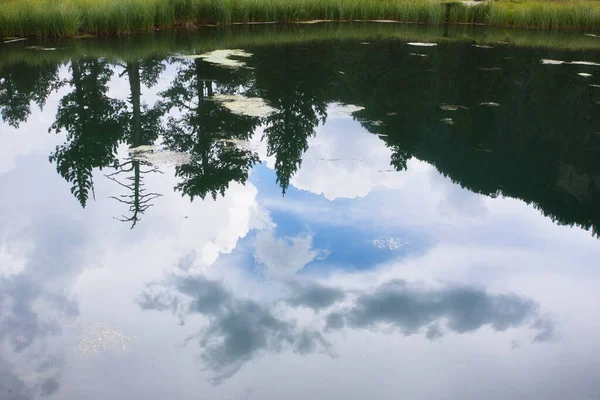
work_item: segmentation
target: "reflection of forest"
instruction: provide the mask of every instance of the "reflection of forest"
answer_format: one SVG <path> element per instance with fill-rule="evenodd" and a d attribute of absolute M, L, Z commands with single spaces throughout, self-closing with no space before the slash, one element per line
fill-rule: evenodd
<path fill-rule="evenodd" d="M 326 119 L 326 105 L 334 101 L 365 107 L 353 115 L 369 131 L 378 135 L 393 152 L 391 164 L 398 170 L 405 168 L 407 159 L 415 157 L 435 165 L 439 171 L 470 190 L 492 196 L 502 195 L 518 198 L 532 204 L 559 223 L 580 225 L 600 233 L 600 212 L 597 207 L 600 191 L 600 120 L 595 117 L 600 99 L 600 90 L 590 87 L 590 81 L 577 78 L 578 66 L 547 66 L 539 62 L 543 58 L 574 60 L 590 59 L 585 53 L 562 52 L 512 48 L 479 49 L 464 43 L 417 50 L 427 56 L 414 56 L 404 43 L 389 41 L 373 42 L 369 46 L 340 41 L 248 49 L 254 56 L 245 60 L 252 68 L 227 69 L 199 59 L 181 61 L 168 88 L 160 94 L 161 101 L 151 106 L 144 104 L 141 88 L 155 85 L 169 60 L 135 60 L 115 65 L 100 59 L 78 59 L 71 62 L 69 80 L 60 80 L 57 65 L 14 65 L 0 69 L 0 105 L 3 122 L 16 127 L 30 116 L 31 99 L 41 108 L 50 92 L 66 85 L 72 90 L 60 101 L 52 131 L 67 131 L 67 141 L 50 156 L 60 174 L 72 185 L 72 192 L 84 206 L 93 192 L 92 171 L 96 168 L 114 168 L 107 175 L 121 184 L 125 193 L 117 199 L 129 206 L 129 214 L 121 218 L 135 224 L 158 194 L 144 191 L 143 176 L 157 169 L 135 159 L 117 160 L 116 150 L 119 142 L 134 147 L 151 144 L 160 138 L 167 149 L 189 154 L 191 162 L 177 167 L 177 190 L 191 198 L 223 195 L 231 181 L 245 183 L 250 168 L 259 160 L 254 152 L 234 145 L 235 140 L 248 140 L 258 126 L 264 124 L 264 138 L 270 155 L 275 157 L 277 180 L 284 194 L 318 124 Z M 236 115 L 210 97 L 219 94 L 242 94 L 261 97 L 278 111 L 264 118 Z M 128 77 L 130 95 L 126 101 L 108 97 L 108 82 L 121 72 Z M 443 109 L 442 104 L 463 106 L 451 111 Z M 453 125 L 440 122 L 451 117 Z"/>

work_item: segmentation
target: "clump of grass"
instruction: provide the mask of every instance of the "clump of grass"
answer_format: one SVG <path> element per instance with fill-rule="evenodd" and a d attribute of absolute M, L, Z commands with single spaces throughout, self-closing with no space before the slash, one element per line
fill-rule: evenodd
<path fill-rule="evenodd" d="M 505 2 L 500 2 L 489 4 L 490 11 L 487 23 L 493 25 L 500 26 L 521 27 L 541 29 L 565 29 L 569 28 L 588 29 L 600 29 L 600 3 L 596 2 L 552 2 L 530 1 L 521 3 Z"/>
<path fill-rule="evenodd" d="M 65 36 L 75 34 L 81 27 L 81 19 L 78 10 L 68 2 L 64 1 L 54 1 L 51 6 L 42 1 L 15 1 L 13 2 L 0 4 L 0 36 Z"/>
<path fill-rule="evenodd" d="M 65 36 L 77 33 L 110 34 L 149 30 L 153 28 L 164 28 L 181 25 L 190 26 L 213 24 L 229 24 L 235 22 L 288 22 L 312 20 L 388 20 L 434 24 L 441 23 L 461 23 L 545 29 L 576 28 L 587 29 L 600 29 L 600 3 L 583 0 L 573 0 L 566 2 L 544 2 L 540 0 L 516 2 L 505 0 L 473 6 L 467 6 L 456 0 L 449 6 L 449 0 L 12 0 L 0 2 L 0 36 Z"/>
<path fill-rule="evenodd" d="M 454 23 L 486 24 L 488 21 L 490 16 L 491 6 L 488 2 L 477 6 L 466 6 L 459 2 L 456 2 L 447 7 L 450 7 L 446 10 L 447 16 L 447 22 Z"/>

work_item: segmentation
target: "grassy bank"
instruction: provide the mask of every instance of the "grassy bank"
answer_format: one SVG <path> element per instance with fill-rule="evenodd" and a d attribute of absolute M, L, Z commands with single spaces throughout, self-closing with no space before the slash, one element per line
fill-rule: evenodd
<path fill-rule="evenodd" d="M 458 2 L 449 7 L 443 0 L 0 0 L 0 37 L 27 36 L 72 36 L 83 33 L 98 34 L 114 34 L 184 26 L 261 22 L 291 22 L 317 20 L 389 20 L 420 23 L 441 24 L 446 22 L 543 29 L 579 29 L 600 30 L 600 2 L 581 0 L 555 2 L 527 0 L 516 2 L 504 0 L 471 6 Z"/>

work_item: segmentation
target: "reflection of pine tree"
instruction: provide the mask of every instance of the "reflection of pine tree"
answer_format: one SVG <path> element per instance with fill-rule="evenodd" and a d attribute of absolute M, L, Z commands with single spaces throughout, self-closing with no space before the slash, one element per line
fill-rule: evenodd
<path fill-rule="evenodd" d="M 198 59 L 183 64 L 169 89 L 162 93 L 167 109 L 178 108 L 182 116 L 169 118 L 164 139 L 165 144 L 170 150 L 187 153 L 192 157 L 190 163 L 176 167 L 176 175 L 183 180 L 175 188 L 192 199 L 196 197 L 205 198 L 209 193 L 215 200 L 218 194 L 224 195 L 231 181 L 245 183 L 250 169 L 258 160 L 257 154 L 249 149 L 238 146 L 235 142 L 248 140 L 259 122 L 258 118 L 233 114 L 221 104 L 211 99 L 215 92 L 220 93 L 235 94 L 241 85 L 247 84 L 243 70 L 233 71 L 211 65 L 202 60 Z"/>
<path fill-rule="evenodd" d="M 47 98 L 52 91 L 56 90 L 62 86 L 63 82 L 60 81 L 58 74 L 58 65 L 54 64 L 43 64 L 35 66 L 24 63 L 22 63 L 0 68 L 0 115 L 3 121 L 18 129 L 19 124 L 26 121 L 31 112 L 30 107 L 30 103 L 33 99 L 40 109 L 44 106 Z"/>
<path fill-rule="evenodd" d="M 84 208 L 87 203 L 89 193 L 93 191 L 92 169 L 97 168 L 103 168 L 114 164 L 117 144 L 123 134 L 124 122 L 122 116 L 124 105 L 122 101 L 111 99 L 106 96 L 108 82 L 112 74 L 109 64 L 105 61 L 93 59 L 83 59 L 71 62 L 72 79 L 68 83 L 75 89 L 61 99 L 54 124 L 50 127 L 50 131 L 59 132 L 65 130 L 67 134 L 67 140 L 66 144 L 58 146 L 50 156 L 50 162 L 56 162 L 58 173 L 72 185 L 71 191 Z"/>
<path fill-rule="evenodd" d="M 277 180 L 285 194 L 291 178 L 301 165 L 303 153 L 308 149 L 308 137 L 315 134 L 315 128 L 320 121 L 325 121 L 326 115 L 326 92 L 328 83 L 333 79 L 325 65 L 316 61 L 314 55 L 309 55 L 300 49 L 287 45 L 278 56 L 265 57 L 257 71 L 257 84 L 263 97 L 279 111 L 267 117 L 267 126 L 265 130 L 268 151 L 268 155 L 274 155 Z"/>
<path fill-rule="evenodd" d="M 162 132 L 160 120 L 163 113 L 160 107 L 149 108 L 141 103 L 141 84 L 150 87 L 155 85 L 161 72 L 165 70 L 160 60 L 152 59 L 142 61 L 132 61 L 123 66 L 128 77 L 130 92 L 131 111 L 125 112 L 124 116 L 128 123 L 126 127 L 126 140 L 131 148 L 153 144 Z M 131 155 L 116 167 L 116 172 L 105 175 L 126 189 L 129 193 L 110 197 L 129 206 L 130 216 L 122 216 L 119 220 L 125 222 L 131 222 L 133 228 L 147 209 L 152 206 L 152 201 L 162 195 L 147 191 L 142 178 L 145 174 L 160 172 L 157 167 Z M 125 182 L 119 179 L 120 175 L 126 175 Z"/>

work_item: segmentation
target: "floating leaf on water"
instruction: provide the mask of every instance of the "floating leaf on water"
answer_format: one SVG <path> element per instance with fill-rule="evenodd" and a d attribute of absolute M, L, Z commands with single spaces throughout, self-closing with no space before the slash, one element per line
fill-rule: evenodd
<path fill-rule="evenodd" d="M 585 73 L 578 73 L 579 76 L 584 77 L 591 77 L 592 75 L 593 74 Z"/>
<path fill-rule="evenodd" d="M 493 47 L 488 45 L 481 45 L 473 44 L 472 46 L 477 48 L 486 49 L 493 49 Z"/>
<path fill-rule="evenodd" d="M 368 45 L 371 43 L 367 42 L 360 42 L 361 45 Z"/>
<path fill-rule="evenodd" d="M 120 332 L 113 330 L 109 324 L 104 322 L 99 322 L 84 331 L 82 337 L 78 339 L 78 345 L 77 349 L 80 354 L 89 355 L 97 355 L 101 353 L 117 347 L 125 350 L 130 343 L 136 338 L 134 337 L 129 337 Z"/>
<path fill-rule="evenodd" d="M 328 158 L 319 157 L 315 158 L 307 158 L 306 161 L 311 162 L 311 161 L 326 162 L 347 162 L 347 161 L 365 164 L 371 164 L 370 162 L 365 160 L 352 158 Z"/>
<path fill-rule="evenodd" d="M 483 102 L 478 105 L 483 106 L 498 107 L 501 105 L 495 102 Z"/>
<path fill-rule="evenodd" d="M 421 57 L 428 57 L 428 55 L 419 53 L 409 53 L 409 55 Z"/>
<path fill-rule="evenodd" d="M 430 47 L 437 46 L 437 44 L 435 43 L 416 42 L 415 42 L 410 42 L 406 44 L 411 46 L 426 47 Z"/>
<path fill-rule="evenodd" d="M 546 65 L 561 65 L 566 64 L 575 65 L 596 66 L 600 66 L 600 63 L 593 62 L 589 61 L 573 61 L 569 62 L 569 61 L 556 60 L 546 59 L 542 59 L 541 62 Z"/>
<path fill-rule="evenodd" d="M 55 48 L 49 48 L 41 46 L 29 46 L 25 48 L 28 49 L 32 50 L 47 51 L 53 51 L 57 49 Z"/>
<path fill-rule="evenodd" d="M 588 86 L 596 88 L 600 88 L 600 85 L 598 84 L 591 84 Z"/>
<path fill-rule="evenodd" d="M 2 43 L 6 44 L 16 42 L 27 40 L 27 38 L 14 38 L 12 39 L 6 40 Z"/>
<path fill-rule="evenodd" d="M 198 55 L 184 55 L 174 56 L 178 59 L 189 60 L 194 60 L 200 58 L 210 63 L 233 68 L 246 67 L 246 64 L 244 62 L 229 58 L 234 56 L 237 57 L 251 57 L 252 54 L 239 49 L 226 49 L 222 50 L 216 50 L 211 52 Z"/>
<path fill-rule="evenodd" d="M 574 62 L 569 62 L 569 64 L 576 65 L 594 66 L 600 66 L 600 63 L 591 62 L 587 61 L 572 61 Z"/>
<path fill-rule="evenodd" d="M 442 104 L 444 105 L 440 105 L 440 108 L 445 111 L 454 111 L 458 110 L 458 107 L 449 105 Z"/>
<path fill-rule="evenodd" d="M 315 24 L 319 23 L 332 22 L 332 20 L 326 19 L 318 19 L 314 20 L 302 21 L 297 21 L 293 23 L 300 24 Z"/>
<path fill-rule="evenodd" d="M 593 34 L 583 34 L 586 36 L 598 38 L 600 38 L 600 36 Z"/>
<path fill-rule="evenodd" d="M 129 153 L 147 152 L 157 150 L 159 149 L 159 147 L 155 145 L 144 145 L 140 146 L 132 148 L 129 149 Z"/>
<path fill-rule="evenodd" d="M 464 110 L 468 110 L 469 108 L 465 106 L 457 105 L 441 104 L 440 107 L 442 110 L 447 111 L 456 111 L 460 109 Z"/>
<path fill-rule="evenodd" d="M 230 143 L 239 148 L 246 151 L 256 151 L 258 146 L 252 145 L 251 141 L 239 139 L 218 139 L 218 141 L 226 143 Z"/>
<path fill-rule="evenodd" d="M 370 241 L 376 248 L 381 249 L 393 250 L 397 250 L 401 248 L 406 245 L 410 244 L 410 241 L 404 238 L 390 237 L 381 237 Z"/>
<path fill-rule="evenodd" d="M 401 23 L 400 21 L 394 20 L 367 20 L 367 22 L 384 23 Z M 360 22 L 360 20 L 356 20 L 359 22 Z"/>
<path fill-rule="evenodd" d="M 168 150 L 161 150 L 157 151 L 139 151 L 132 154 L 132 159 L 134 160 L 143 162 L 154 166 L 167 165 L 178 166 L 187 164 L 191 162 L 191 156 L 186 153 Z"/>
<path fill-rule="evenodd" d="M 277 21 L 247 21 L 245 22 L 231 22 L 232 25 L 256 25 L 275 24 L 279 22 Z"/>
<path fill-rule="evenodd" d="M 267 105 L 263 99 L 259 97 L 247 97 L 239 95 L 216 95 L 211 98 L 216 101 L 222 102 L 222 104 L 234 114 L 256 117 L 264 117 L 278 110 Z"/>
<path fill-rule="evenodd" d="M 442 122 L 449 125 L 454 125 L 454 120 L 451 118 L 444 118 L 440 120 Z"/>
<path fill-rule="evenodd" d="M 343 75 L 345 75 L 345 72 L 341 71 L 339 71 L 337 72 Z"/>
<path fill-rule="evenodd" d="M 548 59 L 542 59 L 541 62 L 545 65 L 561 65 L 566 63 L 565 61 Z"/>
<path fill-rule="evenodd" d="M 180 55 L 178 56 L 174 56 L 174 58 L 184 60 L 195 60 L 200 58 L 204 58 L 200 55 Z"/>

